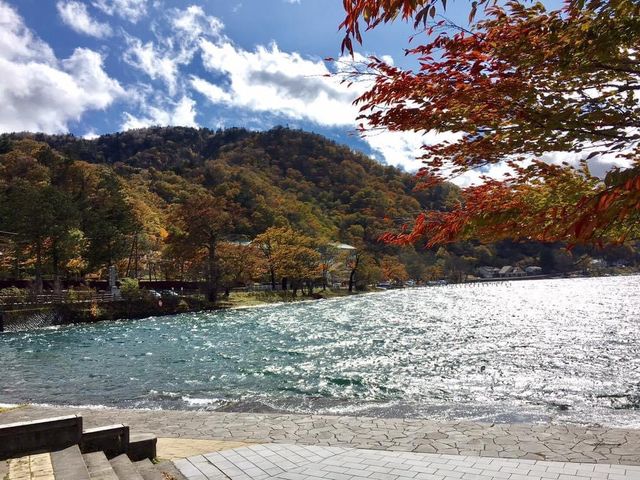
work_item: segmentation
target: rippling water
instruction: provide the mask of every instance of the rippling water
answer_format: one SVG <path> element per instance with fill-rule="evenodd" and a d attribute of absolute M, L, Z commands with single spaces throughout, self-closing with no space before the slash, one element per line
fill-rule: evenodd
<path fill-rule="evenodd" d="M 527 281 L 467 286 L 450 286 L 391 291 L 334 300 L 97 324 L 0 335 L 0 403 L 20 402 L 159 408 L 205 408 L 210 409 L 309 412 L 503 421 L 562 421 L 640 427 L 640 276 L 587 279 Z"/>

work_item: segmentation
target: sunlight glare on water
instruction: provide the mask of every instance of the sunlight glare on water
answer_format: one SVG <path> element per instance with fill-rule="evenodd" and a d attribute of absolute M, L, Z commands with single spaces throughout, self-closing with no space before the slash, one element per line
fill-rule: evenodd
<path fill-rule="evenodd" d="M 640 427 L 640 276 L 529 281 L 406 289 L 333 300 L 87 325 L 0 335 L 1 380 L 0 401 L 149 408 L 279 411 L 504 421 L 559 421 Z"/>

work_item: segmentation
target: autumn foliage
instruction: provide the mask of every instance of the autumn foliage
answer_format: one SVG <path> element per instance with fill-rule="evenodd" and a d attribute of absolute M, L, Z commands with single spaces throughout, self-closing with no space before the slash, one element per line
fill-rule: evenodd
<path fill-rule="evenodd" d="M 383 237 L 388 241 L 406 243 L 425 238 L 429 246 L 473 238 L 491 242 L 505 238 L 590 244 L 619 243 L 638 239 L 640 224 L 640 102 L 640 60 L 637 56 L 637 46 L 640 42 L 640 3 L 629 0 L 566 0 L 561 10 L 547 11 L 543 5 L 509 1 L 504 6 L 483 2 L 470 3 L 470 26 L 458 26 L 438 15 L 446 6 L 446 2 L 395 0 L 345 0 L 344 49 L 353 50 L 353 40 L 362 41 L 361 23 L 369 29 L 399 18 L 412 21 L 425 42 L 407 51 L 420 63 L 417 71 L 405 70 L 371 57 L 367 74 L 374 74 L 375 84 L 356 100 L 361 109 L 362 128 L 423 132 L 452 132 L 448 141 L 423 146 L 425 167 L 418 173 L 423 186 L 479 171 L 482 182 L 464 190 L 461 202 L 449 211 L 427 211 L 419 216 L 412 229 Z M 486 178 L 481 175 L 494 165 L 508 165 L 508 174 L 502 178 Z M 550 162 L 552 152 L 567 152 L 574 161 L 570 163 Z M 617 166 L 597 176 L 588 168 L 604 164 Z M 476 9 L 481 7 L 483 19 L 476 22 Z M 356 70 L 352 76 L 362 76 L 362 70 Z"/>

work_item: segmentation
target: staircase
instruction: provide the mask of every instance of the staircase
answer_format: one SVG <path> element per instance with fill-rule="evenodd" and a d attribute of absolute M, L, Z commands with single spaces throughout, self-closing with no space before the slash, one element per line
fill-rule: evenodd
<path fill-rule="evenodd" d="M 4 480 L 130 480 L 184 480 L 171 463 L 167 462 L 154 464 L 148 459 L 134 462 L 125 453 L 109 460 L 103 452 L 81 453 L 79 446 L 75 445 L 59 451 L 30 455 L 2 461 L 0 467 L 0 478 Z"/>
<path fill-rule="evenodd" d="M 0 480 L 183 480 L 184 478 L 170 462 L 154 464 L 157 439 L 153 434 L 130 434 L 128 425 L 116 425 L 84 430 L 82 426 L 82 416 L 70 416 L 29 422 L 23 422 L 0 426 Z"/>

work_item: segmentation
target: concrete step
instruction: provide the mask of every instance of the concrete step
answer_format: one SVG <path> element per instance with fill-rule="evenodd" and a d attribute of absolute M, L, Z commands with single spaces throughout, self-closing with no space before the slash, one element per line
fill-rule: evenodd
<path fill-rule="evenodd" d="M 147 433 L 136 433 L 130 435 L 128 448 L 127 449 L 127 454 L 132 461 L 140 461 L 146 459 L 153 460 L 156 456 L 157 437 L 155 435 Z"/>
<path fill-rule="evenodd" d="M 91 480 L 88 470 L 78 445 L 74 445 L 63 450 L 52 452 L 50 456 L 53 469 L 54 476 L 56 480 Z"/>
<path fill-rule="evenodd" d="M 153 463 L 148 459 L 144 459 L 144 460 L 136 462 L 134 464 L 136 468 L 143 478 L 145 480 L 165 480 L 161 472 L 157 470 Z"/>
<path fill-rule="evenodd" d="M 95 452 L 91 453 L 83 454 L 83 458 L 88 470 L 91 480 L 118 480 L 118 477 L 113 469 L 106 456 L 103 452 Z"/>
<path fill-rule="evenodd" d="M 110 463 L 117 476 L 119 480 L 144 480 L 144 479 L 137 470 L 135 466 L 126 454 L 122 454 L 110 460 Z"/>
<path fill-rule="evenodd" d="M 70 416 L 58 417 L 0 425 L 0 460 L 18 457 L 31 454 L 40 453 L 63 449 L 79 443 L 82 435 L 82 417 L 75 415 Z"/>
<path fill-rule="evenodd" d="M 129 427 L 122 424 L 118 424 L 83 430 L 80 446 L 82 453 L 102 452 L 110 459 L 127 452 L 130 436 Z"/>

